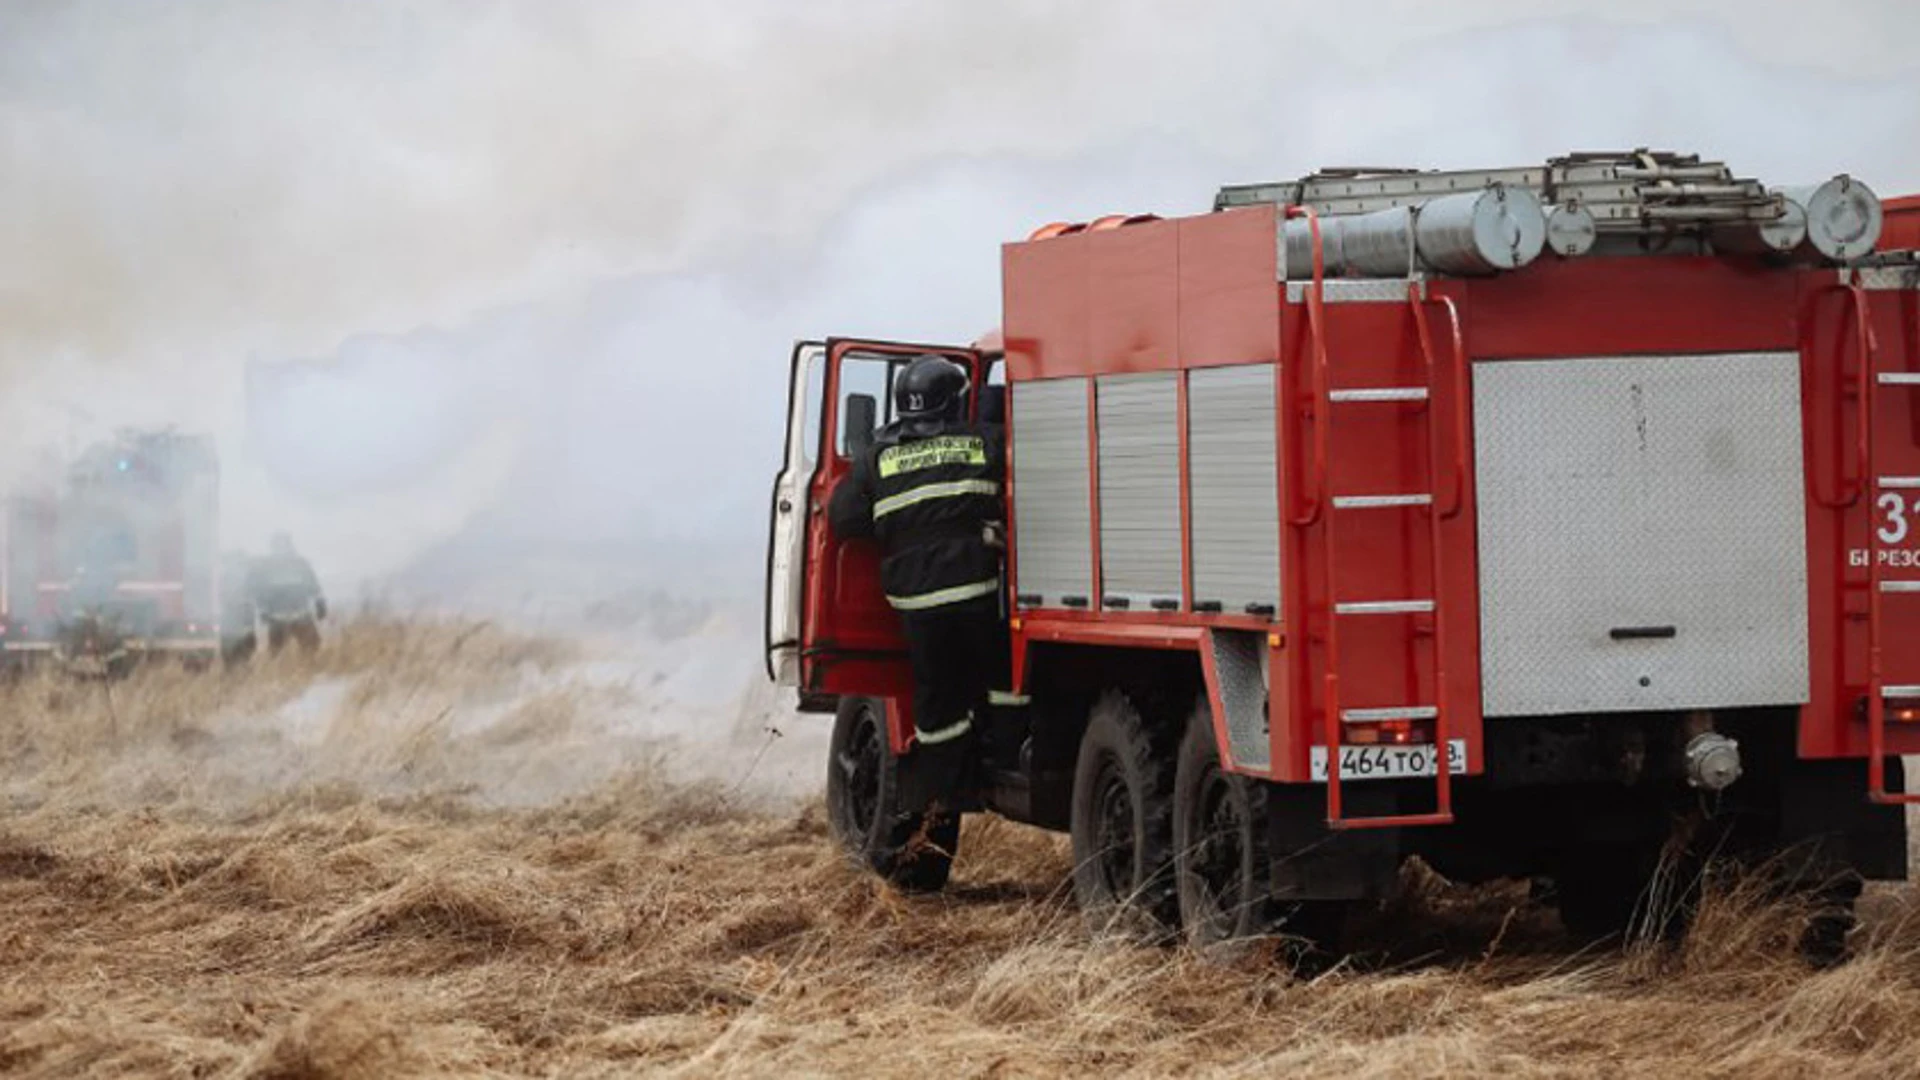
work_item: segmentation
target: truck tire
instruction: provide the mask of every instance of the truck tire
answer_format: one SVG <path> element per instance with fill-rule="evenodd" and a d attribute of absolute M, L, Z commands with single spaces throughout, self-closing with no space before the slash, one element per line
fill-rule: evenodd
<path fill-rule="evenodd" d="M 878 874 L 905 892 L 936 892 L 946 885 L 959 838 L 959 816 L 950 814 L 927 830 L 915 844 L 926 815 L 899 810 L 899 760 L 890 750 L 883 703 L 877 699 L 851 696 L 840 699 L 831 740 L 827 784 L 827 798 L 830 832 L 855 865 Z"/>
<path fill-rule="evenodd" d="M 1261 783 L 1222 771 L 1209 704 L 1202 698 L 1189 719 L 1177 759 L 1174 790 L 1173 851 L 1180 921 L 1194 947 L 1205 949 L 1266 934 L 1275 926 L 1271 892 L 1267 792 Z"/>
<path fill-rule="evenodd" d="M 1672 894 L 1669 887 L 1686 883 L 1699 867 L 1686 865 L 1663 866 L 1663 845 L 1654 838 L 1635 843 L 1586 844 L 1567 852 L 1554 878 L 1554 891 L 1561 920 L 1570 937 L 1584 944 L 1607 942 L 1624 944 L 1636 941 L 1675 943 L 1683 936 L 1691 920 L 1690 896 Z"/>
<path fill-rule="evenodd" d="M 1157 747 L 1134 705 L 1123 694 L 1109 691 L 1095 703 L 1080 744 L 1072 791 L 1070 830 L 1074 860 L 1074 892 L 1088 926 L 1094 933 L 1117 931 L 1154 940 L 1164 939 L 1178 927 L 1178 902 L 1173 863 L 1172 810 L 1175 764 L 1171 746 Z"/>
<path fill-rule="evenodd" d="M 1280 901 L 1273 896 L 1269 787 L 1259 780 L 1226 773 L 1221 768 L 1210 704 L 1202 697 L 1188 722 L 1177 761 L 1174 803 L 1174 854 L 1180 919 L 1194 948 L 1210 952 L 1233 951 L 1231 943 L 1278 938 L 1282 957 L 1302 973 L 1323 968 L 1341 955 L 1342 937 L 1352 904 L 1343 900 Z"/>

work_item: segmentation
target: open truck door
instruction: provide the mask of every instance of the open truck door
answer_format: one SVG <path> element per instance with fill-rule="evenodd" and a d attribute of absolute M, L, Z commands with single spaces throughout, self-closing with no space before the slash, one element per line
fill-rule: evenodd
<path fill-rule="evenodd" d="M 778 684 L 797 686 L 804 702 L 846 694 L 897 698 L 910 693 L 911 679 L 898 618 L 886 602 L 879 582 L 880 550 L 870 541 L 834 537 L 825 516 L 833 488 L 850 472 L 854 460 L 893 419 L 892 382 L 915 356 L 933 353 L 965 365 L 976 388 L 986 380 L 979 352 L 966 348 L 843 339 L 798 344 L 791 365 L 785 460 L 773 490 L 766 602 L 768 673 Z"/>
<path fill-rule="evenodd" d="M 800 681 L 801 613 L 809 490 L 817 467 L 819 419 L 822 410 L 821 389 L 824 380 L 826 346 L 816 341 L 796 344 L 791 361 L 783 462 L 772 491 L 765 603 L 765 646 L 768 677 L 780 686 L 798 686 Z"/>

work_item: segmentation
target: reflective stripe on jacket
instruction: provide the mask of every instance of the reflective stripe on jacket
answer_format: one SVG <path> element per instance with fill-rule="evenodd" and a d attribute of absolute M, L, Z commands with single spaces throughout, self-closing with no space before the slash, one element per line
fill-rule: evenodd
<path fill-rule="evenodd" d="M 855 461 L 851 473 L 834 489 L 829 508 L 830 524 L 839 536 L 874 536 L 883 548 L 882 587 L 893 607 L 905 611 L 927 610 L 994 594 L 999 586 L 999 553 L 985 542 L 982 534 L 986 523 L 1003 520 L 1004 451 L 1000 428 L 959 422 L 916 434 L 890 429 Z"/>

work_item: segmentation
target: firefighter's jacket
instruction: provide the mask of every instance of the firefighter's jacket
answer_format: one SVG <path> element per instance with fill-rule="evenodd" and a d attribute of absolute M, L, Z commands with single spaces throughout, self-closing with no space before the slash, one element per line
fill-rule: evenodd
<path fill-rule="evenodd" d="M 984 537 L 987 524 L 1004 520 L 1005 454 L 1001 427 L 958 421 L 912 430 L 893 425 L 879 432 L 875 443 L 857 458 L 850 473 L 832 492 L 828 521 L 839 537 L 876 537 L 883 551 L 881 583 L 890 604 L 901 611 L 927 610 L 998 593 L 1000 554 Z"/>
<path fill-rule="evenodd" d="M 247 575 L 245 592 L 249 602 L 262 614 L 269 617 L 285 617 L 308 611 L 317 617 L 325 618 L 325 602 L 318 580 L 310 564 L 298 554 L 270 554 L 254 561 Z"/>

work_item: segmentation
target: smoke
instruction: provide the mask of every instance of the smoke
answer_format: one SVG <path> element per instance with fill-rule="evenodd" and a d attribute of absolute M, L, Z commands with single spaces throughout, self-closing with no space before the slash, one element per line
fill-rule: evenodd
<path fill-rule="evenodd" d="M 0 451 L 18 463 L 32 446 L 122 423 L 170 421 L 218 433 L 226 457 L 229 540 L 252 545 L 276 525 L 291 528 L 332 584 L 424 575 L 442 595 L 520 589 L 563 566 L 583 593 L 629 582 L 753 592 L 792 339 L 834 333 L 965 341 L 996 322 L 998 245 L 1045 221 L 1125 211 L 1199 212 L 1219 183 L 1286 177 L 1326 164 L 1476 165 L 1537 161 L 1562 150 L 1649 146 L 1696 150 L 1777 183 L 1853 171 L 1885 193 L 1920 189 L 1920 14 L 1899 1 L 1822 8 L 1770 3 L 1288 4 L 1245 2 L 728 3 L 189 3 L 12 3 L 0 13 Z"/>

